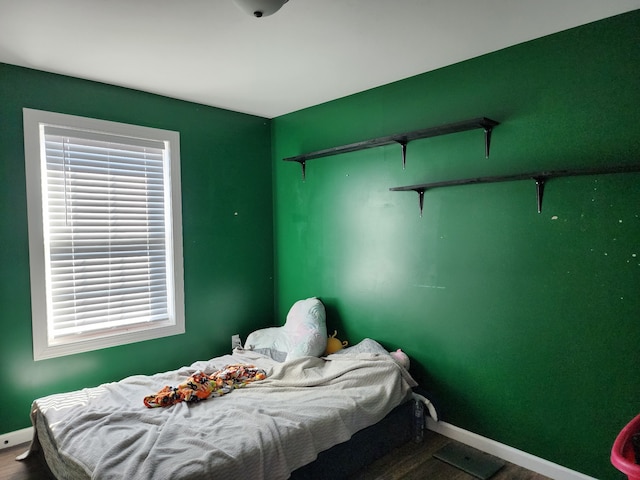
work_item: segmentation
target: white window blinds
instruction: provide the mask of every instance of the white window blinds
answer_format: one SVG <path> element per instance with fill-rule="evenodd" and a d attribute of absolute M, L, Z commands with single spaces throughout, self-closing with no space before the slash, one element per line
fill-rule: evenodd
<path fill-rule="evenodd" d="M 168 158 L 166 142 L 104 134 L 43 125 L 42 130 L 47 180 L 43 185 L 45 244 L 45 264 L 48 294 L 49 342 L 54 344 L 65 337 L 87 334 L 98 331 L 111 331 L 151 322 L 172 322 L 171 263 L 169 257 L 171 250 L 171 228 L 166 206 L 170 200 L 166 175 Z"/>
<path fill-rule="evenodd" d="M 25 163 L 29 234 L 29 253 L 34 360 L 39 360 L 185 333 L 180 170 L 180 137 L 178 132 L 24 108 Z"/>

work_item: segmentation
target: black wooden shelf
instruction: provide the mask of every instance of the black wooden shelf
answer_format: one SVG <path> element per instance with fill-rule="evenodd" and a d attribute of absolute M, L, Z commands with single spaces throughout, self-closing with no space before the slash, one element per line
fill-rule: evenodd
<path fill-rule="evenodd" d="M 381 137 L 308 153 L 283 159 L 284 161 L 299 162 L 302 168 L 302 175 L 304 180 L 306 173 L 306 162 L 310 160 L 338 154 L 350 152 L 392 144 L 399 144 L 402 148 L 402 163 L 403 169 L 406 163 L 406 150 L 408 142 L 415 140 L 482 128 L 484 130 L 485 144 L 485 157 L 489 157 L 491 135 L 492 129 L 500 122 L 483 117 L 479 117 L 471 119 L 409 132 Z"/>
<path fill-rule="evenodd" d="M 424 197 L 425 191 L 436 188 L 474 184 L 489 183 L 524 180 L 534 180 L 536 188 L 537 211 L 541 214 L 542 208 L 542 202 L 545 184 L 549 179 L 560 177 L 590 175 L 624 173 L 636 173 L 640 172 L 640 164 L 636 164 L 583 169 L 574 169 L 543 171 L 528 173 L 497 176 L 489 176 L 442 181 L 390 188 L 391 191 L 414 191 L 418 193 L 419 197 L 420 217 L 423 213 Z"/>

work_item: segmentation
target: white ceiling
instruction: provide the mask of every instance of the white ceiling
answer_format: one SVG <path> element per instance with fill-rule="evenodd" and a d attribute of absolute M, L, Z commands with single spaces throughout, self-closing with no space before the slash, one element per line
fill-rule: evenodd
<path fill-rule="evenodd" d="M 230 0 L 0 0 L 0 62 L 18 65 L 132 88 L 204 104 L 271 118 L 458 62 L 535 38 L 625 12 L 640 8 L 640 0 L 291 0 L 273 16 L 258 19 L 245 14 Z"/>

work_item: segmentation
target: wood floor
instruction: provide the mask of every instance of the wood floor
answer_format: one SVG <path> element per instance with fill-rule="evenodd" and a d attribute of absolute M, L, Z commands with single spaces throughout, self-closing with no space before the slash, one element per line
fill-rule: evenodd
<path fill-rule="evenodd" d="M 1 450 L 0 451 L 0 479 L 5 480 L 55 480 L 55 478 L 50 472 L 42 456 L 33 457 L 23 461 L 17 461 L 14 459 L 28 449 L 29 443 L 19 445 Z"/>
<path fill-rule="evenodd" d="M 434 432 L 426 430 L 423 444 L 410 442 L 398 448 L 389 454 L 375 462 L 354 476 L 349 480 L 478 480 L 473 476 L 468 474 L 433 457 L 433 453 L 449 443 L 458 443 L 450 439 Z M 512 464 L 508 463 L 490 478 L 493 480 L 549 480 L 548 477 L 535 473 Z"/>
<path fill-rule="evenodd" d="M 474 480 L 474 477 L 432 457 L 433 453 L 448 443 L 453 441 L 434 432 L 426 431 L 424 442 L 419 444 L 410 442 L 400 447 L 363 470 L 350 479 L 352 480 Z M 28 443 L 10 448 L 0 450 L 0 479 L 7 480 L 55 480 L 40 456 L 21 461 L 16 461 L 15 457 L 27 449 Z M 511 464 L 507 464 L 490 479 L 493 480 L 548 480 L 547 477 L 534 473 Z"/>

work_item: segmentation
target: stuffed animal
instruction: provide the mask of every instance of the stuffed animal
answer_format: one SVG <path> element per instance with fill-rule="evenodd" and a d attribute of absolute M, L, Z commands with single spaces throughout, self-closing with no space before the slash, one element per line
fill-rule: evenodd
<path fill-rule="evenodd" d="M 336 337 L 337 333 L 337 329 L 332 336 L 328 337 L 326 349 L 324 354 L 327 355 L 334 353 L 348 346 L 348 341 L 341 341 Z"/>
<path fill-rule="evenodd" d="M 400 349 L 397 350 L 393 352 L 390 352 L 391 357 L 400 365 L 404 367 L 408 371 L 410 366 L 410 361 L 408 356 Z"/>
<path fill-rule="evenodd" d="M 326 329 L 326 313 L 323 303 L 317 298 L 313 297 L 304 300 L 300 300 L 294 303 L 287 315 L 285 324 L 280 327 L 271 327 L 254 331 L 247 337 L 244 349 L 268 349 L 285 353 L 287 360 L 308 356 L 314 356 L 318 357 L 322 355 L 326 347 L 327 334 Z"/>

